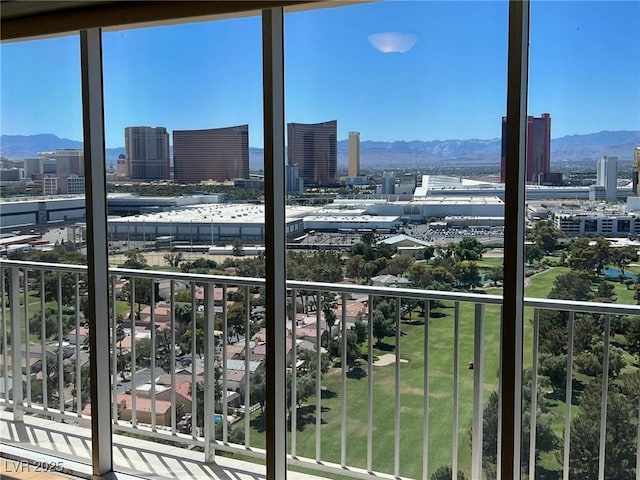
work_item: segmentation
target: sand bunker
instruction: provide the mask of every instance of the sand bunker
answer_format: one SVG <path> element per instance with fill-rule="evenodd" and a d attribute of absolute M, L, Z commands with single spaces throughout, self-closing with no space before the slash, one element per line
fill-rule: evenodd
<path fill-rule="evenodd" d="M 396 356 L 393 354 L 386 354 L 379 356 L 377 360 L 374 361 L 373 365 L 376 366 L 386 366 L 395 363 Z M 404 359 L 400 359 L 401 364 L 402 363 L 408 363 L 408 360 Z"/>

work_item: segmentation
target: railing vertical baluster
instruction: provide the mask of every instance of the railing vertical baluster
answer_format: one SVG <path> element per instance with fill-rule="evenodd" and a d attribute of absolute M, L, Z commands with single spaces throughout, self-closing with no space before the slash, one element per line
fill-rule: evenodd
<path fill-rule="evenodd" d="M 62 275 L 59 271 L 57 275 L 57 290 L 58 334 L 58 385 L 59 407 L 61 413 L 64 413 L 65 407 L 64 382 L 63 331 L 62 306 Z"/>
<path fill-rule="evenodd" d="M 430 376 L 429 369 L 429 330 L 430 308 L 430 300 L 425 300 L 424 311 L 424 328 L 423 351 L 424 364 L 423 369 L 423 442 L 422 462 L 423 480 L 427 480 L 429 471 L 429 408 L 430 410 L 429 399 L 430 392 L 429 383 Z"/>
<path fill-rule="evenodd" d="M 251 406 L 250 383 L 250 363 L 251 353 L 250 339 L 251 335 L 250 326 L 250 287 L 246 286 L 245 289 L 245 334 L 244 342 L 245 346 L 245 390 L 244 394 L 245 412 L 245 447 L 250 449 L 250 412 Z"/>
<path fill-rule="evenodd" d="M 369 473 L 373 472 L 372 462 L 373 464 L 373 307 L 373 296 L 369 294 L 368 301 L 368 317 L 367 336 L 368 340 L 367 371 L 368 382 L 367 387 L 367 459 L 366 468 Z"/>
<path fill-rule="evenodd" d="M 3 354 L 2 368 L 4 385 L 3 394 L 3 400 L 5 404 L 8 404 L 9 399 L 8 392 L 8 378 L 9 378 L 7 366 L 8 351 L 7 330 L 6 301 L 5 279 L 6 270 L 0 267 L 0 297 L 2 300 L 2 307 L 0 312 L 0 316 L 2 323 L 2 356 Z M 43 320 L 42 325 L 46 324 Z"/>
<path fill-rule="evenodd" d="M 21 337 L 20 314 L 20 288 L 19 269 L 13 266 L 10 270 L 10 291 L 11 339 L 12 361 L 12 381 L 13 403 L 13 417 L 15 422 L 23 422 L 23 393 L 22 384 L 21 353 Z"/>
<path fill-rule="evenodd" d="M 608 397 L 609 362 L 610 344 L 610 331 L 611 317 L 607 314 L 605 318 L 604 345 L 602 369 L 601 409 L 599 445 L 599 461 L 598 476 L 599 480 L 604 480 L 605 476 L 606 442 L 606 437 Z"/>
<path fill-rule="evenodd" d="M 150 358 L 150 389 L 149 393 L 151 406 L 151 427 L 152 431 L 156 431 L 156 402 L 155 379 L 155 356 L 156 352 L 155 309 L 156 304 L 155 287 L 156 282 L 155 279 L 150 279 Z"/>
<path fill-rule="evenodd" d="M 394 424 L 395 428 L 394 435 L 394 471 L 396 479 L 400 477 L 400 423 L 401 419 L 400 376 L 400 350 L 401 328 L 401 298 L 394 299 L 396 304 L 395 321 L 395 394 L 395 415 Z"/>
<path fill-rule="evenodd" d="M 117 344 L 118 340 L 117 317 L 116 288 L 116 276 L 111 274 L 110 279 L 111 295 L 111 336 L 112 386 L 112 422 L 117 424 L 118 418 L 118 404 L 117 400 L 118 388 L 118 353 Z"/>
<path fill-rule="evenodd" d="M 77 416 L 81 416 L 82 408 L 82 386 L 80 354 L 81 351 L 79 339 L 80 329 L 80 290 L 79 286 L 80 280 L 80 275 L 77 273 L 74 274 L 75 294 L 75 309 L 76 347 L 75 375 L 76 409 Z"/>
<path fill-rule="evenodd" d="M 224 444 L 228 443 L 228 406 L 227 371 L 227 356 L 228 334 L 228 314 L 227 303 L 228 287 L 226 283 L 222 287 L 223 291 L 222 296 L 223 322 L 222 362 L 222 398 L 223 429 L 223 438 L 222 440 Z"/>
<path fill-rule="evenodd" d="M 292 337 L 293 361 L 291 377 L 291 397 L 290 401 L 292 406 L 291 411 L 293 412 L 291 416 L 291 456 L 295 458 L 297 454 L 296 448 L 297 442 L 297 385 L 297 336 L 296 332 L 297 322 L 297 292 L 294 288 L 292 291 L 292 328 L 291 335 Z"/>
<path fill-rule="evenodd" d="M 176 435 L 177 431 L 177 410 L 176 385 L 175 377 L 176 355 L 175 349 L 176 345 L 175 304 L 175 282 L 172 278 L 170 281 L 170 336 L 171 341 L 170 352 L 170 362 L 171 392 L 171 431 L 172 435 Z"/>
<path fill-rule="evenodd" d="M 474 386 L 472 432 L 472 479 L 478 479 L 482 478 L 482 459 L 483 423 L 483 394 L 484 372 L 484 334 L 485 312 L 485 305 L 476 303 L 475 308 L 474 333 Z"/>
<path fill-rule="evenodd" d="M 459 319 L 460 306 L 460 302 L 455 302 L 454 307 L 454 358 L 453 401 L 453 409 L 452 428 L 453 432 L 452 445 L 452 478 L 456 480 L 458 475 L 459 425 L 459 371 L 460 367 L 459 362 L 459 349 L 460 345 L 459 330 L 460 317 Z"/>
<path fill-rule="evenodd" d="M 30 339 L 29 316 L 29 306 L 28 283 L 29 271 L 26 267 L 23 272 L 24 298 L 24 310 L 25 332 L 26 363 L 26 402 L 28 407 L 31 407 L 31 364 Z"/>
<path fill-rule="evenodd" d="M 45 295 L 45 270 L 40 270 L 40 286 L 41 330 L 41 347 L 42 355 L 41 360 L 42 382 L 42 390 L 44 411 L 48 411 L 48 353 L 46 339 L 47 341 L 46 322 Z"/>
<path fill-rule="evenodd" d="M 131 295 L 131 300 L 130 321 L 131 327 L 130 331 L 131 341 L 131 373 L 130 377 L 131 407 L 132 414 L 131 415 L 131 423 L 133 428 L 137 427 L 136 383 L 136 314 L 135 310 L 136 296 L 136 281 L 135 277 L 130 277 Z"/>
<path fill-rule="evenodd" d="M 316 350 L 316 426 L 315 437 L 316 441 L 315 450 L 315 458 L 317 462 L 321 462 L 321 426 L 322 422 L 321 413 L 321 359 L 321 327 L 322 297 L 320 291 L 316 291 L 316 340 L 315 344 Z"/>
<path fill-rule="evenodd" d="M 342 350 L 341 361 L 342 393 L 341 416 L 342 429 L 341 430 L 341 465 L 344 469 L 346 465 L 347 433 L 347 373 L 348 369 L 347 358 L 347 331 L 346 327 L 347 309 L 347 298 L 345 293 L 342 293 L 341 298 L 342 309 L 341 324 L 341 342 Z"/>
<path fill-rule="evenodd" d="M 215 371 L 216 367 L 215 356 L 214 308 L 214 285 L 208 282 L 204 285 L 204 320 L 203 324 L 204 332 L 204 390 L 204 416 L 203 421 L 205 445 L 205 463 L 213 463 L 215 459 Z"/>
<path fill-rule="evenodd" d="M 563 459 L 563 480 L 569 480 L 570 445 L 572 392 L 573 353 L 574 347 L 574 330 L 575 312 L 568 312 L 568 332 L 567 336 L 568 342 L 567 350 L 566 371 L 565 404 L 564 442 Z"/>
<path fill-rule="evenodd" d="M 538 365 L 539 331 L 539 321 L 540 309 L 535 309 L 534 314 L 532 355 L 531 386 L 530 412 L 529 465 L 529 478 L 534 479 L 536 470 L 536 442 L 537 420 L 537 395 L 538 381 L 537 377 Z"/>
<path fill-rule="evenodd" d="M 196 329 L 197 319 L 196 284 L 193 280 L 190 285 L 191 301 L 191 384 L 192 399 L 191 424 L 191 431 L 193 440 L 197 438 L 197 412 L 198 394 L 196 368 L 197 334 L 197 327 Z"/>

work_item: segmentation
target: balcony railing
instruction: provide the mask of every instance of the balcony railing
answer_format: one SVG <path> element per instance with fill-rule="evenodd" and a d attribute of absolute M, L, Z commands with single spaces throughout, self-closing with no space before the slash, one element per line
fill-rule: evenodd
<path fill-rule="evenodd" d="M 290 379 L 288 436 L 288 463 L 356 478 L 384 477 L 428 478 L 440 465 L 450 465 L 455 479 L 459 470 L 474 479 L 482 478 L 485 467 L 483 455 L 483 414 L 488 392 L 500 390 L 499 360 L 501 296 L 484 294 L 288 281 L 288 295 L 288 329 L 291 340 L 286 369 Z M 260 321 L 260 310 L 253 305 L 265 283 L 263 279 L 114 268 L 110 270 L 110 340 L 110 359 L 111 373 L 113 431 L 203 450 L 202 462 L 212 462 L 217 454 L 233 453 L 263 459 L 265 452 L 259 426 L 263 395 L 251 385 L 261 381 L 259 344 L 270 340 L 252 335 Z M 19 422 L 25 413 L 84 426 L 89 426 L 87 350 L 82 309 L 90 292 L 84 292 L 85 266 L 3 261 L 0 265 L 2 276 L 2 404 Z M 558 454 L 564 479 L 569 477 L 574 366 L 574 324 L 577 314 L 590 313 L 604 316 L 599 437 L 598 478 L 605 478 L 611 322 L 616 315 L 640 315 L 639 306 L 526 298 L 527 324 L 525 366 L 531 370 L 528 422 L 529 426 L 527 474 L 536 479 L 537 453 L 539 342 L 540 313 L 546 309 L 567 312 L 567 354 L 562 435 L 564 439 Z M 383 303 L 394 311 L 383 333 L 376 313 Z M 357 323 L 365 340 L 355 356 L 350 350 Z M 322 373 L 327 349 L 334 356 L 329 370 Z M 326 324 L 331 311 L 337 314 L 335 325 Z M 350 306 L 361 306 L 361 314 L 348 311 Z M 243 308 L 231 308 L 233 297 Z M 391 337 L 379 345 L 376 337 Z M 497 466 L 502 451 L 497 444 Z M 305 311 L 307 324 L 298 318 Z M 635 458 L 640 462 L 640 443 Z"/>

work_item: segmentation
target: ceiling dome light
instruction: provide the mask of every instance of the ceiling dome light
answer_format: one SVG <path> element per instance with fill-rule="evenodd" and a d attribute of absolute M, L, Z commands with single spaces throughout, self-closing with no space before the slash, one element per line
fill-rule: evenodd
<path fill-rule="evenodd" d="M 383 53 L 404 53 L 410 50 L 417 43 L 417 35 L 409 33 L 387 32 L 382 32 L 369 35 L 368 39 L 372 46 Z"/>

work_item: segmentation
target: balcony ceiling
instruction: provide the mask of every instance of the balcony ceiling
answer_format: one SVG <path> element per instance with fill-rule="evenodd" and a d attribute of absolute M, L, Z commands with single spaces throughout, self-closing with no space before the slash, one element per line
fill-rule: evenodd
<path fill-rule="evenodd" d="M 178 21 L 191 21 L 240 15 L 275 6 L 303 6 L 307 4 L 316 7 L 336 4 L 340 2 L 315 2 L 307 0 L 245 0 L 223 1 L 130 1 L 124 0 L 58 1 L 0 0 L 0 16 L 1 22 L 0 37 L 3 41 L 31 37 L 53 36 L 95 27 L 112 28 L 124 28 L 143 25 L 174 23 Z"/>

